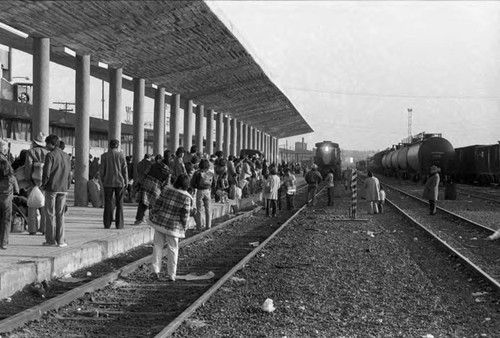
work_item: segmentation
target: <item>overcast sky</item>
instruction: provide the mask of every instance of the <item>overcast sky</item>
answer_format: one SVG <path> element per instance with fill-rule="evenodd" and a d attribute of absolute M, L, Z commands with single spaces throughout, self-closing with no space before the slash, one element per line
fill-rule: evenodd
<path fill-rule="evenodd" d="M 287 96 L 315 132 L 287 139 L 289 146 L 304 137 L 309 149 L 317 142 L 327 140 L 338 142 L 343 149 L 356 150 L 379 150 L 395 144 L 408 135 L 408 108 L 412 108 L 412 134 L 422 131 L 440 133 L 456 147 L 477 144 L 491 144 L 500 140 L 500 116 L 499 112 L 500 84 L 500 2 L 432 1 L 403 2 L 373 1 L 210 1 L 209 5 L 232 30 L 270 77 Z M 74 78 L 63 75 L 64 67 L 52 64 L 51 73 L 58 78 L 51 83 L 51 101 L 74 101 Z M 92 116 L 100 117 L 101 82 L 94 79 L 91 85 Z M 16 62 L 22 65 L 14 68 L 14 76 L 31 75 L 31 57 L 18 52 Z M 153 101 L 148 99 L 146 103 L 147 121 L 152 121 Z M 125 91 L 123 96 L 124 106 L 132 106 L 133 94 Z M 106 101 L 108 87 L 106 82 L 104 95 Z M 107 100 L 104 107 L 107 119 Z"/>
<path fill-rule="evenodd" d="M 218 13 L 261 64 L 271 78 L 289 98 L 315 132 L 304 136 L 309 146 L 323 140 L 331 140 L 339 143 L 343 149 L 360 150 L 383 149 L 398 142 L 408 135 L 408 108 L 412 108 L 412 134 L 422 131 L 440 133 L 456 147 L 482 143 L 491 144 L 500 140 L 500 117 L 498 104 L 500 97 L 500 2 L 430 1 L 402 2 L 376 1 L 216 1 L 208 4 Z M 301 140 L 300 136 L 289 139 L 289 143 Z"/>

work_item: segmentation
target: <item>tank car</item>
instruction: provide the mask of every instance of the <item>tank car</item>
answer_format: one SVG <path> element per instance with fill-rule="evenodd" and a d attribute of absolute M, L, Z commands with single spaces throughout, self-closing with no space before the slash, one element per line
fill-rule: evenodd
<path fill-rule="evenodd" d="M 316 149 L 316 153 L 314 158 L 314 162 L 318 167 L 318 169 L 325 178 L 331 168 L 334 170 L 334 175 L 336 180 L 340 179 L 341 169 L 341 154 L 340 149 L 338 144 L 330 141 L 324 141 L 315 144 Z"/>
<path fill-rule="evenodd" d="M 382 160 L 387 153 L 391 151 L 391 149 L 387 149 L 376 153 L 371 157 L 367 159 L 367 169 L 373 172 L 374 173 L 383 174 L 384 172 L 384 168 Z"/>
<path fill-rule="evenodd" d="M 500 183 L 500 144 L 493 144 L 491 145 L 474 145 L 455 149 L 456 155 L 456 179 L 463 182 L 474 183 L 476 182 L 482 184 Z"/>
<path fill-rule="evenodd" d="M 427 134 L 421 133 L 417 137 L 413 138 L 411 143 L 399 145 L 384 155 L 382 159 L 382 165 L 387 173 L 395 174 L 400 177 L 417 179 L 428 174 L 430 166 L 434 165 L 440 168 L 442 175 L 448 175 L 453 174 L 455 157 L 455 151 L 451 143 L 439 134 Z"/>

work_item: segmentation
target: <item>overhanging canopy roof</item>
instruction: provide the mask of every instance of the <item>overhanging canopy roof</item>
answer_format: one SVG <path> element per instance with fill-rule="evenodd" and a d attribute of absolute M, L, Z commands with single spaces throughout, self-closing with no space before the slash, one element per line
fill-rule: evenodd
<path fill-rule="evenodd" d="M 124 74 L 137 78 L 143 78 L 149 83 L 153 83 L 194 102 L 228 115 L 278 138 L 288 137 L 312 132 L 312 129 L 289 100 L 268 77 L 244 47 L 203 1 L 127 1 L 7 1 L 2 3 L 0 21 L 34 37 L 49 37 L 52 45 L 51 60 L 58 63 L 74 68 L 74 59 L 56 47 L 67 47 L 82 55 L 90 53 L 92 61 L 101 61 L 112 67 L 123 67 Z M 0 29 L 0 43 L 32 53 L 32 38 L 23 39 Z M 93 65 L 91 75 L 108 80 L 107 71 Z M 132 83 L 124 80 L 124 88 L 133 89 Z M 150 87 L 145 94 L 154 98 L 154 90 Z"/>

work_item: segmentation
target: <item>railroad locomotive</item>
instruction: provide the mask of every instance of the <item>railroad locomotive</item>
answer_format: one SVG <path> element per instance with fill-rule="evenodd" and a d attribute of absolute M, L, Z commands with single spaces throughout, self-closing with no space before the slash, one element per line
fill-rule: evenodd
<path fill-rule="evenodd" d="M 449 141 L 441 137 L 441 134 L 434 134 L 420 133 L 407 142 L 375 154 L 369 161 L 369 170 L 391 176 L 395 176 L 417 180 L 427 175 L 431 166 L 434 165 L 441 169 L 441 175 L 451 175 L 454 173 L 455 161 L 455 150 Z"/>
<path fill-rule="evenodd" d="M 314 159 L 314 163 L 318 166 L 318 170 L 324 178 L 332 168 L 334 171 L 334 177 L 336 180 L 340 179 L 341 171 L 341 154 L 340 149 L 338 144 L 330 141 L 324 141 L 315 144 L 316 150 Z"/>

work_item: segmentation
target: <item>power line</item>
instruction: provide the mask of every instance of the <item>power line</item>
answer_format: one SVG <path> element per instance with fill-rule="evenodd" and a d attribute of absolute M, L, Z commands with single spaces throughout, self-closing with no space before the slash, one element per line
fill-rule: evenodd
<path fill-rule="evenodd" d="M 283 86 L 287 89 L 308 92 L 337 95 L 352 96 L 379 97 L 377 98 L 407 98 L 430 99 L 476 99 L 499 100 L 500 98 L 499 96 L 471 96 L 463 95 L 465 96 L 441 95 L 420 95 L 398 94 L 386 94 L 374 93 L 352 92 L 335 91 L 312 89 L 295 87 Z"/>

